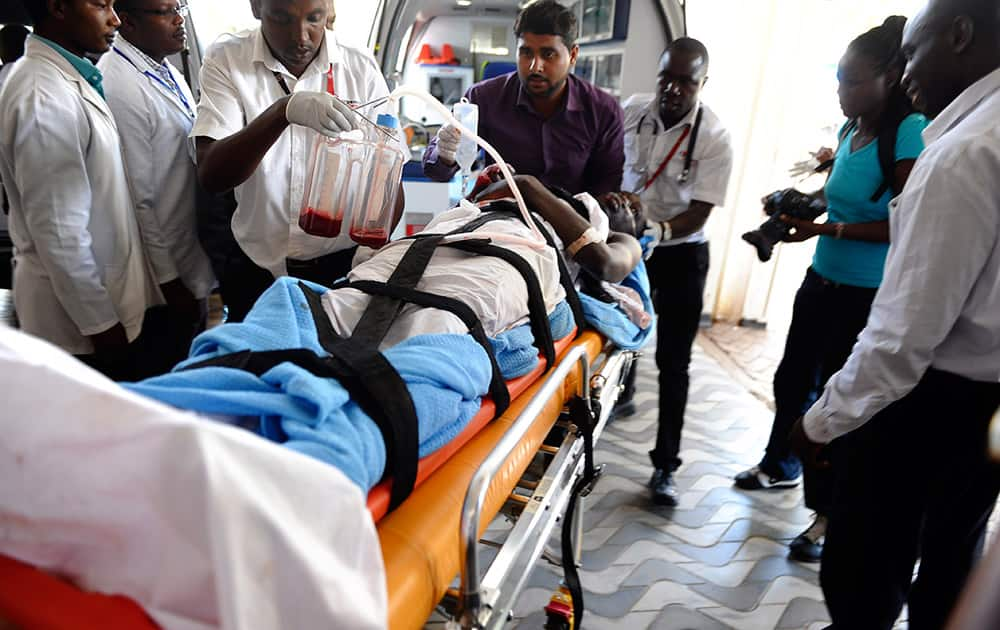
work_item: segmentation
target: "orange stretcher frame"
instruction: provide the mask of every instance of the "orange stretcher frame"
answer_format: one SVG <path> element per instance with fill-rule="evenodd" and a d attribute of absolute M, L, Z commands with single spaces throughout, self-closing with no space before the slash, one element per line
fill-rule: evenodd
<path fill-rule="evenodd" d="M 512 400 L 509 410 L 491 423 L 494 410 L 492 400 L 484 400 L 483 408 L 452 442 L 419 462 L 417 486 L 409 498 L 387 517 L 390 482 L 383 482 L 369 493 L 368 506 L 376 521 L 386 568 L 389 603 L 389 628 L 422 628 L 459 570 L 459 523 L 466 487 L 476 470 L 541 385 L 539 377 L 546 371 L 543 364 L 527 375 L 508 382 Z M 158 627 L 138 604 L 126 596 L 86 592 L 55 576 L 0 554 L 0 626 L 5 621 L 22 630 L 154 630 Z M 483 522 L 485 526 L 496 515 L 556 421 L 566 401 L 578 388 L 578 376 L 563 383 L 562 395 L 551 399 L 516 452 L 509 459 L 502 473 L 491 484 Z M 601 335 L 587 330 L 574 342 L 571 335 L 555 343 L 558 357 L 562 358 L 570 347 L 584 343 L 591 363 L 605 346 Z"/>
<path fill-rule="evenodd" d="M 419 460 L 415 488 L 419 486 L 486 426 L 493 418 L 495 411 L 495 405 L 491 397 L 483 398 L 481 409 L 454 439 L 433 453 Z M 386 479 L 374 487 L 368 494 L 367 506 L 377 524 L 387 514 L 390 500 L 392 479 Z M 512 403 L 534 383 L 546 370 L 545 362 L 540 360 L 539 365 L 525 375 L 506 382 Z M 556 357 L 561 357 L 574 340 L 575 330 L 568 335 L 555 343 Z"/>

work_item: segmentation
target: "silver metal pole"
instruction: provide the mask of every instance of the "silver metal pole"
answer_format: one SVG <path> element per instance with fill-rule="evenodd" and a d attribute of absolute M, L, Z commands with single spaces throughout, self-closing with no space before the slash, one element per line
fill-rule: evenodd
<path fill-rule="evenodd" d="M 580 364 L 582 372 L 580 379 L 583 399 L 590 405 L 590 371 L 589 358 L 583 345 L 578 345 L 571 348 L 548 377 L 545 382 L 481 465 L 471 481 L 464 500 L 460 534 L 464 544 L 460 545 L 462 567 L 458 617 L 463 628 L 474 628 L 479 625 L 478 616 L 482 601 L 480 586 L 479 562 L 476 547 L 479 536 L 481 515 L 491 481 L 520 442 L 549 401 L 568 376 L 576 363 Z"/>

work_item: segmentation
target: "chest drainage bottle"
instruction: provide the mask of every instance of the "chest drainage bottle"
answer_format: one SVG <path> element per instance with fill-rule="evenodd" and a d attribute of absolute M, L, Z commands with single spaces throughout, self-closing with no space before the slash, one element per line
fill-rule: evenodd
<path fill-rule="evenodd" d="M 351 238 L 360 244 L 377 248 L 387 243 L 391 229 L 403 162 L 403 156 L 398 145 L 396 118 L 383 113 L 375 126 L 361 119 L 362 129 L 341 133 L 335 138 L 318 136 L 311 155 L 299 219 L 299 227 L 309 234 L 322 237 L 336 237 L 340 235 L 344 223 L 348 222 Z"/>

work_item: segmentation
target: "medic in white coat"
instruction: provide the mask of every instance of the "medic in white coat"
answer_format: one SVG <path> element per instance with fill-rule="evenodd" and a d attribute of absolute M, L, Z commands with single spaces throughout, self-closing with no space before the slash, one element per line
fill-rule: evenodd
<path fill-rule="evenodd" d="M 100 73 L 79 56 L 106 51 L 120 22 L 110 5 L 100 5 L 83 0 L 69 0 L 60 4 L 58 14 L 48 14 L 48 2 L 26 2 L 37 27 L 27 43 L 25 56 L 12 71 L 0 93 L 0 174 L 10 197 L 10 231 L 15 249 L 14 302 L 23 329 L 78 355 L 90 355 L 105 373 L 122 369 L 129 359 L 129 343 L 139 336 L 147 307 L 162 301 L 145 259 L 124 168 L 117 128 L 111 112 L 95 85 L 100 88 Z"/>
<path fill-rule="evenodd" d="M 186 7 L 183 3 L 158 0 L 134 0 L 116 11 L 123 22 L 111 51 L 103 55 L 97 67 L 103 72 L 106 98 L 118 126 L 137 217 L 147 256 L 169 307 L 166 317 L 147 317 L 147 329 L 154 321 L 169 318 L 166 336 L 178 355 L 173 362 L 185 358 L 193 336 L 204 328 L 207 297 L 216 283 L 210 262 L 198 239 L 196 220 L 196 176 L 193 141 L 187 137 L 194 123 L 195 100 L 183 76 L 165 57 L 184 50 L 186 40 L 185 23 Z"/>

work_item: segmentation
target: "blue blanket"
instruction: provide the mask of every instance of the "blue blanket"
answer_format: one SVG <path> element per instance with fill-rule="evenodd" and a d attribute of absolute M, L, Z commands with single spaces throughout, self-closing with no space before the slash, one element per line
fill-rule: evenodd
<path fill-rule="evenodd" d="M 636 350 L 644 346 L 655 327 L 655 322 L 645 329 L 641 329 L 635 324 L 614 304 L 610 304 L 581 293 L 580 298 L 587 322 L 617 346 L 627 350 Z M 651 296 L 649 280 L 644 263 L 640 261 L 639 265 L 620 283 L 637 291 L 641 298 L 646 312 L 652 314 L 654 311 Z"/>
<path fill-rule="evenodd" d="M 385 471 L 386 457 L 384 444 L 377 426 L 350 398 L 348 392 L 334 379 L 320 378 L 293 364 L 282 363 L 259 377 L 237 369 L 214 367 L 183 370 L 186 366 L 221 355 L 247 350 L 257 351 L 304 348 L 324 355 L 309 308 L 296 279 L 283 278 L 275 282 L 262 296 L 242 323 L 225 324 L 200 334 L 193 343 L 190 357 L 168 374 L 126 386 L 136 392 L 178 407 L 204 413 L 260 417 L 260 433 L 265 437 L 339 468 L 366 492 L 379 482 Z M 491 373 L 488 355 L 469 335 L 442 334 L 415 336 L 383 353 L 406 383 L 418 415 L 419 457 L 427 456 L 452 440 L 480 409 L 481 397 L 487 394 Z M 539 361 L 530 327 L 525 324 L 490 340 L 503 376 L 508 379 L 531 372 Z M 582 296 L 588 322 L 624 348 L 640 346 L 650 331 L 640 331 L 614 306 Z M 549 316 L 554 339 L 565 337 L 574 328 L 572 313 L 564 301 Z M 649 301 L 648 281 L 643 267 L 626 281 Z M 326 292 L 324 286 L 308 285 L 319 292 Z"/>

